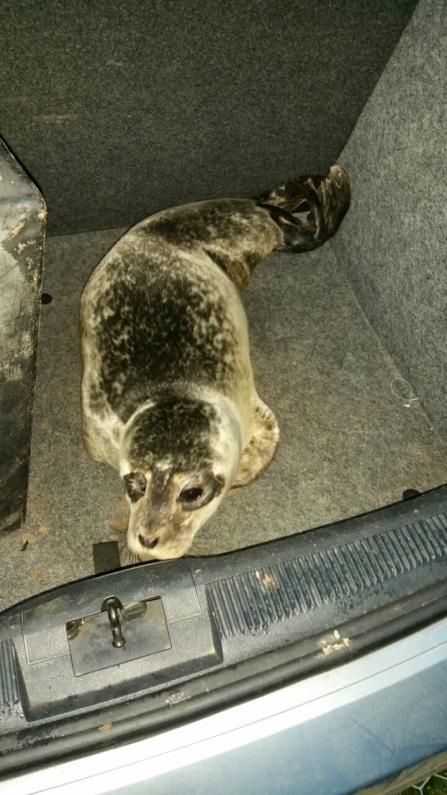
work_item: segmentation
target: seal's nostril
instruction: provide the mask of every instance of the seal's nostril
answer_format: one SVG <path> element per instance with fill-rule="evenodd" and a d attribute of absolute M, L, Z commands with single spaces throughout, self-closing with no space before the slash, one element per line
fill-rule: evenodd
<path fill-rule="evenodd" d="M 155 538 L 147 538 L 143 536 L 140 534 L 138 538 L 142 546 L 146 548 L 150 549 L 154 548 L 157 544 L 159 539 Z"/>

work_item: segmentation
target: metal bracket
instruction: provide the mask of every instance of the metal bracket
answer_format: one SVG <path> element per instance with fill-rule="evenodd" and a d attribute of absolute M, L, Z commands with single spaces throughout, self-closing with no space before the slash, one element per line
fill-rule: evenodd
<path fill-rule="evenodd" d="M 72 620 L 66 623 L 66 628 L 75 677 L 92 672 L 172 648 L 161 598 L 131 602 L 125 605 L 115 596 L 110 596 L 103 600 L 100 612 Z"/>

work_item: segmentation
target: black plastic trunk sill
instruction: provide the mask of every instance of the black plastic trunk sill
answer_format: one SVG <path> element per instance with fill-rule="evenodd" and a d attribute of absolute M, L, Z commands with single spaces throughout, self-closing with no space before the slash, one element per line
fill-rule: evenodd
<path fill-rule="evenodd" d="M 0 778 L 4 779 L 22 772 L 76 758 L 119 745 L 124 745 L 179 726 L 295 682 L 303 678 L 337 666 L 406 636 L 434 622 L 447 615 L 447 581 L 443 581 L 381 608 L 307 639 L 183 683 L 177 687 L 104 709 L 99 709 L 79 717 L 65 719 L 26 730 L 2 738 L 0 745 Z M 339 644 L 340 648 L 327 655 L 322 650 L 322 643 L 336 628 L 342 638 L 349 638 L 349 645 Z M 111 724 L 107 731 L 100 731 L 100 727 Z"/>

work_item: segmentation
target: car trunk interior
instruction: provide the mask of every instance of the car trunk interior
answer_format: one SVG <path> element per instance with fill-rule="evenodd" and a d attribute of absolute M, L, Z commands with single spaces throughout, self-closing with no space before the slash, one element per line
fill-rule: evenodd
<path fill-rule="evenodd" d="M 41 257 L 37 232 L 29 240 L 21 220 L 8 235 L 4 258 L 0 247 L 0 332 L 6 340 L 0 352 L 0 399 L 10 412 L 0 429 L 0 477 L 8 484 L 16 474 L 5 453 L 15 434 L 27 451 L 26 420 L 14 413 L 14 388 L 20 389 L 21 369 L 9 360 L 7 329 L 13 326 L 30 361 L 27 372 L 32 384 L 37 355 L 28 489 L 25 523 L 4 521 L 6 486 L 0 481 L 0 776 L 132 738 L 248 698 L 359 654 L 431 622 L 447 605 L 447 326 L 445 101 L 447 4 L 442 0 L 376 0 L 366 3 L 251 2 L 145 3 L 140 0 L 118 0 L 82 6 L 57 3 L 6 3 L 3 139 L 42 192 L 48 210 L 42 290 L 27 247 Z M 249 327 L 251 356 L 257 390 L 279 420 L 281 436 L 277 455 L 265 474 L 250 486 L 230 492 L 181 560 L 132 564 L 126 546 L 128 509 L 118 472 L 89 458 L 82 444 L 80 414 L 79 302 L 88 275 L 116 240 L 133 224 L 162 208 L 210 198 L 256 196 L 299 175 L 324 174 L 337 162 L 349 172 L 352 204 L 336 236 L 305 255 L 276 251 L 258 266 L 243 296 Z M 8 298 L 17 274 L 32 292 L 41 317 L 38 343 L 22 330 L 22 302 Z M 97 566 L 103 543 L 118 546 L 120 560 Z M 389 773 L 399 770 L 399 756 L 390 753 L 385 760 Z M 129 642 L 115 645 L 119 615 Z M 0 210 L 8 188 L 0 170 Z M 15 198 L 8 206 L 10 217 L 21 209 Z"/>
<path fill-rule="evenodd" d="M 203 46 L 195 60 L 187 47 L 175 55 L 179 26 L 165 6 L 158 11 L 170 30 L 157 33 L 154 13 L 133 2 L 161 60 L 157 76 L 152 50 L 131 55 L 125 29 L 115 35 L 110 51 L 89 30 L 84 33 L 93 51 L 78 50 L 73 19 L 66 17 L 58 37 L 49 45 L 51 58 L 62 67 L 46 86 L 36 84 L 31 128 L 26 129 L 27 112 L 11 89 L 4 136 L 43 190 L 48 206 L 48 234 L 44 257 L 43 290 L 52 300 L 42 306 L 26 524 L 2 537 L 1 609 L 37 593 L 93 573 L 92 544 L 116 540 L 125 565 L 127 508 L 120 479 L 114 470 L 89 459 L 82 445 L 80 423 L 79 301 L 83 285 L 97 262 L 129 225 L 162 206 L 222 195 L 251 195 L 299 173 L 317 173 L 337 161 L 346 167 L 352 180 L 352 205 L 336 237 L 317 251 L 301 255 L 274 253 L 258 267 L 244 297 L 249 323 L 252 360 L 258 392 L 279 418 L 282 440 L 275 460 L 261 480 L 230 495 L 196 538 L 191 555 L 214 555 L 295 534 L 400 501 L 405 490 L 426 491 L 446 482 L 445 403 L 446 363 L 445 176 L 443 94 L 445 63 L 442 57 L 443 4 L 421 2 L 393 51 L 415 3 L 378 3 L 348 12 L 344 3 L 310 9 L 302 4 L 282 4 L 282 18 L 258 4 L 227 4 L 234 14 L 212 8 L 201 22 L 191 8 L 183 10 L 189 34 L 198 36 Z M 211 97 L 199 78 L 211 54 L 202 37 L 211 29 L 217 33 L 215 60 L 228 70 L 232 91 L 218 78 L 212 61 L 217 97 Z M 101 107 L 96 116 L 85 85 L 58 101 L 58 92 L 72 88 L 75 55 Z M 122 13 L 129 37 L 138 33 L 124 8 L 106 11 L 98 6 L 92 17 L 113 28 Z M 48 18 L 36 19 L 29 10 L 15 31 L 17 46 L 26 47 L 33 18 L 43 37 Z M 178 108 L 172 95 L 162 95 L 163 74 L 172 92 L 180 84 L 189 87 Z M 293 62 L 295 30 L 300 30 L 304 61 Z M 95 63 L 104 70 L 104 84 L 98 85 L 89 71 Z M 112 111 L 106 95 L 116 97 L 115 73 L 123 93 Z M 247 80 L 250 55 L 257 66 L 257 85 Z M 249 38 L 242 40 L 234 28 L 238 14 Z M 271 41 L 272 60 L 261 58 L 266 41 Z M 28 80 L 26 60 L 14 80 Z M 247 82 L 236 75 L 238 58 Z M 182 63 L 189 68 L 189 79 L 179 73 Z M 135 72 L 141 60 L 145 79 Z"/>
<path fill-rule="evenodd" d="M 297 533 L 402 500 L 403 491 L 410 488 L 423 492 L 446 480 L 446 448 L 440 433 L 434 428 L 418 399 L 408 406 L 408 390 L 397 367 L 363 313 L 329 244 L 308 255 L 273 254 L 259 266 L 244 298 L 250 326 L 252 356 L 259 393 L 274 410 L 281 426 L 281 443 L 275 460 L 262 479 L 228 497 L 198 535 L 191 553 L 203 555 L 221 553 Z M 44 291 L 52 296 L 52 303 L 43 305 L 32 446 L 30 486 L 26 526 L 3 539 L 2 596 L 6 606 L 32 594 L 93 573 L 92 543 L 119 540 L 122 562 L 126 561 L 127 508 L 121 481 L 114 469 L 91 461 L 83 449 L 80 428 L 80 371 L 78 314 L 81 289 L 94 264 L 120 233 L 115 230 L 49 238 L 46 249 Z"/>

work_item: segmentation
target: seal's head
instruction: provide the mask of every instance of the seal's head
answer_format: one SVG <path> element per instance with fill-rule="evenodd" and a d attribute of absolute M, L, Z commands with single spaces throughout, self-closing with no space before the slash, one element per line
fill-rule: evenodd
<path fill-rule="evenodd" d="M 215 511 L 234 480 L 238 468 L 241 452 L 239 426 L 232 413 L 208 401 L 185 396 L 165 395 L 147 404 L 132 417 L 126 426 L 120 453 L 120 472 L 126 484 L 126 493 L 131 508 L 127 540 L 130 550 L 141 559 L 150 558 L 165 559 L 181 557 L 187 552 L 197 531 Z"/>

